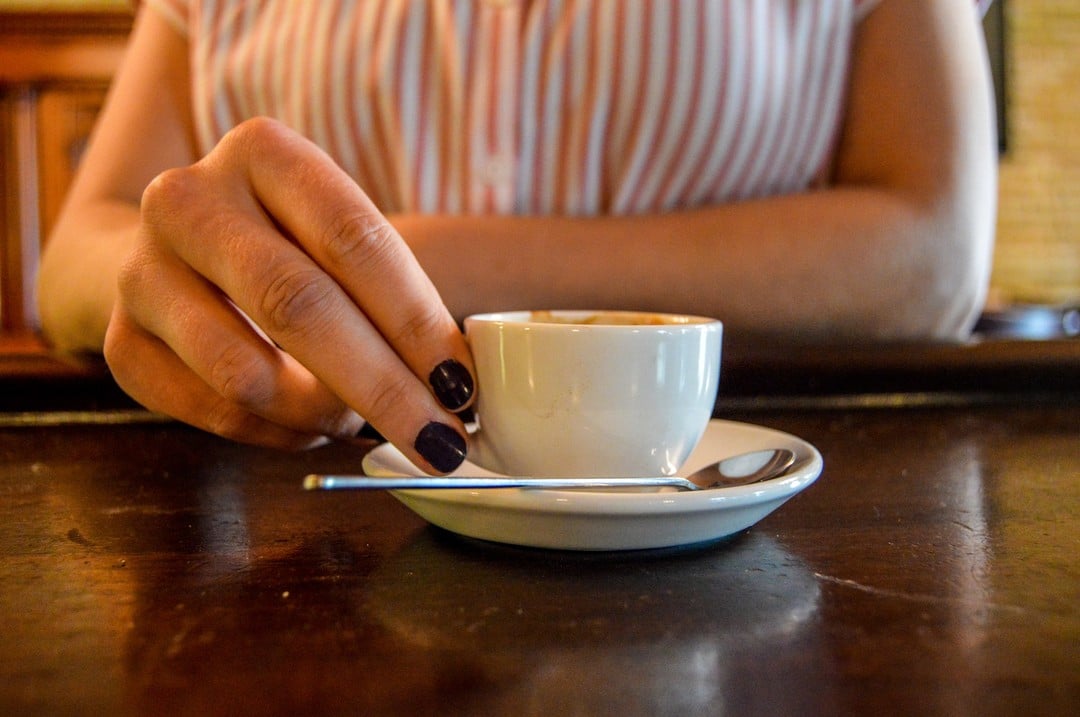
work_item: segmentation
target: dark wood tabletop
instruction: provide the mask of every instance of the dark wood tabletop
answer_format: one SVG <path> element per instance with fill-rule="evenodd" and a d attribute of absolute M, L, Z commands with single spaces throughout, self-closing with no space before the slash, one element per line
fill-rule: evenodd
<path fill-rule="evenodd" d="M 905 714 L 992 715 L 1074 714 L 1080 699 L 1080 403 L 1074 398 L 969 402 L 896 396 L 889 400 L 718 406 L 722 416 L 792 432 L 819 447 L 826 464 L 821 479 L 757 525 L 728 541 L 677 549 L 616 553 L 553 552 L 470 541 L 431 527 L 387 493 L 305 493 L 300 486 L 305 472 L 356 469 L 373 440 L 290 454 L 238 445 L 135 411 L 0 413 L 0 715 L 470 714 L 487 715 Z"/>

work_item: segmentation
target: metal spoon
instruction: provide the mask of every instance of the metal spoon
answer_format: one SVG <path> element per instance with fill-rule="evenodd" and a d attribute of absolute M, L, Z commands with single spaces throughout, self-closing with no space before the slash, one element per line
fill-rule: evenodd
<path fill-rule="evenodd" d="M 559 489 L 580 488 L 673 487 L 683 490 L 701 490 L 745 485 L 778 477 L 788 470 L 795 461 L 795 453 L 786 449 L 764 449 L 730 457 L 709 465 L 686 477 L 670 476 L 642 477 L 566 477 L 446 476 L 371 477 L 356 475 L 309 475 L 304 478 L 303 487 L 307 490 L 368 489 L 411 489 L 543 488 Z"/>

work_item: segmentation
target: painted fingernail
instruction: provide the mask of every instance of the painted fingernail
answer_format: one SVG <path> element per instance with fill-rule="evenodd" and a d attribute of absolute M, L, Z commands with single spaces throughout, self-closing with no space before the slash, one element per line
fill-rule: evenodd
<path fill-rule="evenodd" d="M 414 443 L 415 450 L 437 470 L 443 473 L 448 473 L 459 467 L 466 457 L 466 441 L 456 430 L 445 424 L 434 422 L 430 422 L 420 431 Z"/>
<path fill-rule="evenodd" d="M 429 376 L 429 382 L 436 397 L 445 408 L 452 411 L 458 410 L 469 402 L 474 390 L 474 383 L 471 375 L 463 364 L 453 359 L 449 359 L 436 366 Z"/>

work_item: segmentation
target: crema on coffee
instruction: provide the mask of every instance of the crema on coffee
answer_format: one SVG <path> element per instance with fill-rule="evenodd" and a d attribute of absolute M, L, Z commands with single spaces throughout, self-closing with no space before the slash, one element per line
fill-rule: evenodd
<path fill-rule="evenodd" d="M 543 310 L 530 312 L 529 320 L 538 323 L 547 323 L 581 325 L 663 325 L 701 323 L 710 320 L 702 318 L 678 315 L 668 315 L 645 312 L 617 311 L 585 312 L 578 314 Z"/>

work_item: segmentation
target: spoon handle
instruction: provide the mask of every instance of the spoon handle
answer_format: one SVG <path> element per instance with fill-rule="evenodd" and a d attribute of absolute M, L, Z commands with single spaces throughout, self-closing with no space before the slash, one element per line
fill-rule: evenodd
<path fill-rule="evenodd" d="M 429 476 L 373 477 L 357 475 L 325 475 L 313 474 L 304 477 L 303 486 L 306 490 L 378 489 L 475 489 L 523 487 L 542 488 L 603 488 L 657 486 L 670 486 L 685 489 L 690 487 L 685 479 L 677 476 L 663 477 L 585 477 L 581 478 L 541 477 L 502 477 L 451 476 L 441 477 Z"/>

